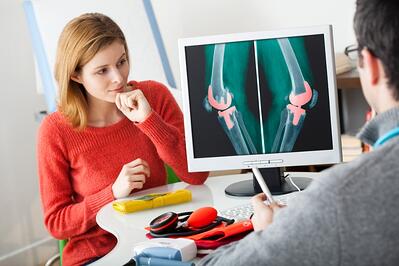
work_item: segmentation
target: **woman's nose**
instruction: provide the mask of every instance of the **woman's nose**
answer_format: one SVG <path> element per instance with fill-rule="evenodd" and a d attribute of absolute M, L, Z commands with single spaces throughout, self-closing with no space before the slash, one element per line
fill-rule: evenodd
<path fill-rule="evenodd" d="M 114 69 L 112 72 L 112 82 L 117 83 L 123 82 L 122 81 L 122 76 L 121 72 L 118 69 Z"/>

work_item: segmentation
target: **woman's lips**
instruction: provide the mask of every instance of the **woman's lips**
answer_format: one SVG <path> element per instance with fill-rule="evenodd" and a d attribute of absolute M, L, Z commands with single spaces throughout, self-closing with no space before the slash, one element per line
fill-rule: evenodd
<path fill-rule="evenodd" d="M 122 86 L 118 88 L 110 91 L 115 92 L 121 93 L 119 92 L 124 92 L 124 86 Z"/>

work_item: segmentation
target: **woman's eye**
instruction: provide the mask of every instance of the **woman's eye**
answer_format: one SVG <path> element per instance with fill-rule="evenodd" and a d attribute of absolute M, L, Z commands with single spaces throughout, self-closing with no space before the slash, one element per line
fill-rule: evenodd
<path fill-rule="evenodd" d="M 122 59 L 118 64 L 118 66 L 120 66 L 124 65 L 127 61 L 126 59 Z"/>
<path fill-rule="evenodd" d="M 101 75 L 106 73 L 107 71 L 107 69 L 105 68 L 101 69 L 96 73 L 100 75 Z"/>

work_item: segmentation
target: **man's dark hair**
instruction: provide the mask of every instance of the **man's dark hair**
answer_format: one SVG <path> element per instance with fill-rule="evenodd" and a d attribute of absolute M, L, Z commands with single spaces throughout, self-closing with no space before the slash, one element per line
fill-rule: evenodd
<path fill-rule="evenodd" d="M 393 95 L 396 100 L 399 100 L 399 0 L 356 0 L 356 10 L 354 20 L 354 28 L 359 47 L 360 49 L 367 48 L 372 54 L 380 59 L 382 63 L 388 79 L 388 85 L 393 89 Z"/>

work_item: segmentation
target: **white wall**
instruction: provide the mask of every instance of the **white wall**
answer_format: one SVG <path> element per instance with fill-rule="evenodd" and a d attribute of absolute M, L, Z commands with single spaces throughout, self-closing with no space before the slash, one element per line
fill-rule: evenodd
<path fill-rule="evenodd" d="M 35 156 L 35 136 L 38 125 L 34 118 L 34 113 L 45 107 L 42 97 L 36 94 L 32 52 L 21 2 L 13 0 L 1 0 L 0 5 L 0 82 L 1 86 L 0 109 L 0 184 L 1 189 L 0 212 L 0 265 L 38 265 L 41 254 L 48 256 L 56 250 L 43 250 L 40 254 L 32 249 L 22 253 L 18 256 L 7 258 L 12 253 L 41 241 L 48 236 L 43 225 L 39 198 Z"/>
<path fill-rule="evenodd" d="M 327 24 L 333 25 L 335 49 L 336 52 L 343 52 L 344 47 L 355 42 L 352 19 L 355 9 L 355 0 L 304 0 L 300 1 L 296 0 L 166 0 L 152 0 L 153 5 L 165 44 L 173 72 L 175 76 L 178 88 L 180 87 L 177 39 L 179 38 L 208 35 L 253 31 Z M 130 51 L 134 59 L 134 51 Z"/>
<path fill-rule="evenodd" d="M 2 84 L 0 102 L 0 178 L 1 185 L 0 216 L 0 265 L 36 265 L 56 249 L 40 243 L 49 237 L 42 223 L 42 216 L 39 197 L 35 156 L 35 141 L 38 124 L 34 119 L 34 113 L 45 108 L 43 97 L 36 94 L 33 57 L 21 0 L 0 0 L 0 7 L 0 84 Z M 177 39 L 182 37 L 239 32 L 264 30 L 285 27 L 303 26 L 319 24 L 332 24 L 334 27 L 336 51 L 342 51 L 344 47 L 354 41 L 352 30 L 352 18 L 354 11 L 354 0 L 339 0 L 331 1 L 309 0 L 298 1 L 281 0 L 152 0 L 153 5 L 178 87 L 180 86 L 177 46 Z M 29 247 L 36 244 L 40 246 L 40 251 Z M 131 51 L 134 61 L 134 54 L 141 51 Z M 25 248 L 29 251 L 17 253 Z"/>

